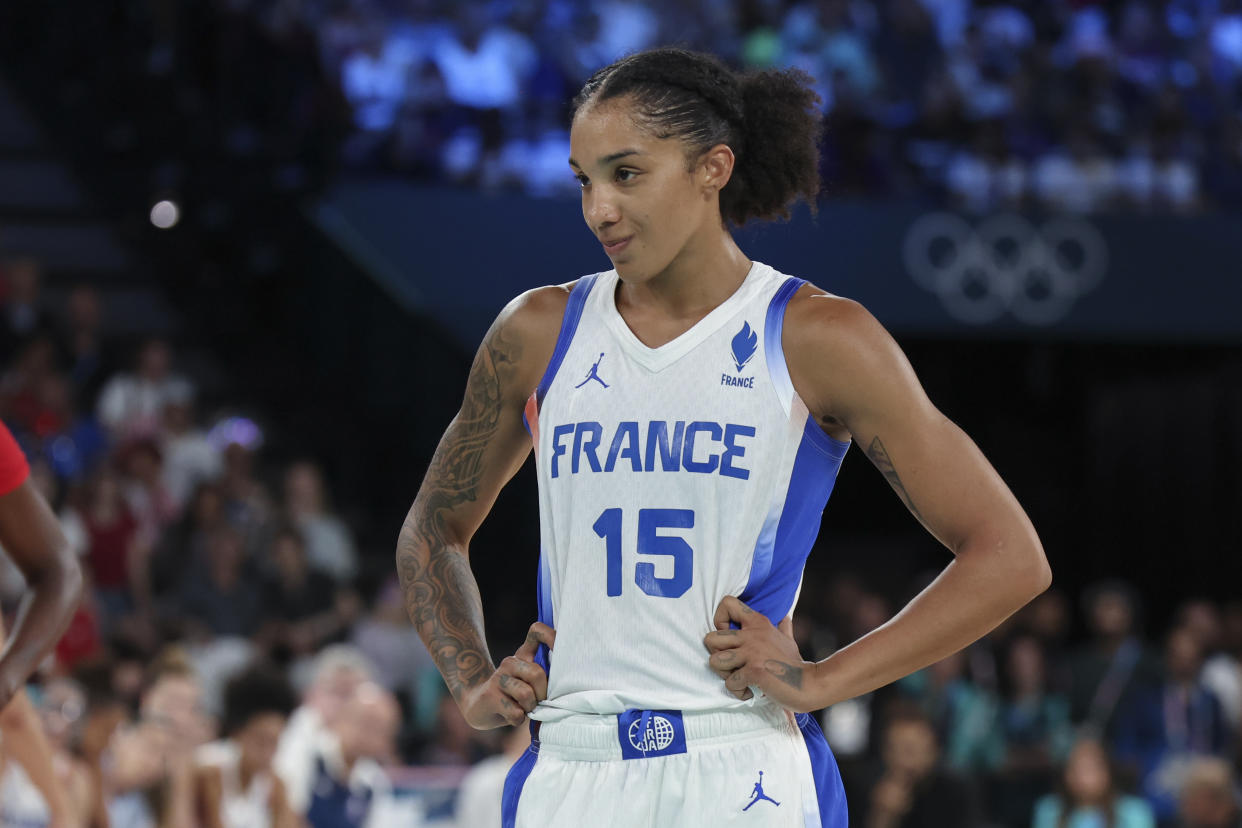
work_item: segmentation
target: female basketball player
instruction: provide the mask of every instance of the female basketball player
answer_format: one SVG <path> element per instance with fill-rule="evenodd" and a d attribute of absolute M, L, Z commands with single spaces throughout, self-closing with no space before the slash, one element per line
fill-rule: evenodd
<path fill-rule="evenodd" d="M 583 217 L 611 260 L 614 270 L 520 295 L 499 315 L 475 358 L 461 410 L 444 435 L 404 526 L 396 555 L 409 611 L 468 721 L 481 729 L 533 718 L 536 740 L 510 773 L 504 800 L 505 825 L 846 825 L 846 809 L 837 769 L 813 718 L 801 714 L 871 691 L 974 642 L 1049 585 L 1050 572 L 1038 538 L 1018 503 L 972 442 L 931 405 L 896 343 L 862 307 L 746 258 L 728 226 L 784 216 L 794 199 L 816 197 L 819 122 L 806 76 L 790 71 L 737 76 L 708 56 L 664 48 L 627 57 L 593 75 L 575 101 L 569 165 L 581 184 Z M 866 453 L 919 521 L 957 555 L 940 577 L 887 624 L 820 663 L 805 663 L 782 627 L 791 616 L 805 562 L 842 457 L 852 441 Z M 494 666 L 485 644 L 482 612 L 467 545 L 500 491 L 534 443 L 540 491 L 539 619 L 519 653 Z"/>

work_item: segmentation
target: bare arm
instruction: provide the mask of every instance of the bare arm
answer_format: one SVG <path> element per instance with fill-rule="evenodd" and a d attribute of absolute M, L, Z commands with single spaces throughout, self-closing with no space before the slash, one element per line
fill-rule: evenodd
<path fill-rule="evenodd" d="M 56 774 L 50 745 L 46 738 L 40 717 L 22 688 L 0 712 L 0 740 L 6 753 L 20 764 L 32 783 L 42 796 L 47 804 L 54 826 L 72 826 L 80 824 L 65 786 Z M 0 622 L 0 638 L 5 633 Z"/>
<path fill-rule="evenodd" d="M 14 490 L 0 497 L 0 544 L 22 573 L 28 583 L 28 591 L 19 608 L 13 628 L 0 653 L 0 707 L 4 706 L 23 684 L 59 639 L 78 604 L 82 588 L 81 572 L 57 519 L 46 502 L 28 479 Z"/>
<path fill-rule="evenodd" d="M 1050 570 L 1036 532 L 1014 496 L 972 441 L 931 404 L 897 344 L 860 305 L 805 289 L 790 305 L 785 330 L 786 353 L 795 387 L 817 420 L 838 436 L 851 435 L 917 519 L 956 556 L 939 577 L 886 624 L 817 664 L 805 664 L 795 652 L 771 650 L 780 642 L 763 628 L 767 621 L 748 618 L 753 635 L 709 637 L 713 668 L 725 676 L 728 689 L 741 694 L 752 684 L 797 709 L 816 709 L 872 691 L 961 649 L 984 635 L 1050 585 Z M 735 599 L 726 599 L 717 615 L 718 628 L 732 620 L 744 623 L 748 611 Z M 754 647 L 724 656 L 730 642 L 750 638 Z"/>
<path fill-rule="evenodd" d="M 562 288 L 546 288 L 520 296 L 504 310 L 492 326 L 474 358 L 461 408 L 441 439 L 399 536 L 396 561 L 407 610 L 468 721 L 477 728 L 521 722 L 537 700 L 542 672 L 535 664 L 511 665 L 499 676 L 486 646 L 481 601 L 469 560 L 469 543 L 505 483 L 514 475 L 531 450 L 530 439 L 521 422 L 522 411 L 552 353 L 566 294 Z M 535 689 L 529 693 L 515 684 L 523 682 Z"/>

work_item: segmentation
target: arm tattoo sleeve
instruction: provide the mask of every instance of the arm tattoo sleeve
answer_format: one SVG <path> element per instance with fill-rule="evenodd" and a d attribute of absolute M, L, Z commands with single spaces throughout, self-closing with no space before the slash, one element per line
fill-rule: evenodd
<path fill-rule="evenodd" d="M 494 669 L 485 641 L 481 600 L 465 549 L 448 531 L 448 518 L 459 505 L 477 500 L 477 488 L 484 473 L 485 450 L 499 426 L 505 383 L 513 381 L 520 345 L 499 320 L 485 339 L 472 364 L 462 407 L 439 443 L 418 494 L 402 528 L 395 557 L 408 614 L 436 662 L 453 697 L 459 698 L 462 691 L 485 681 Z"/>
<path fill-rule="evenodd" d="M 883 475 L 911 512 L 920 522 L 925 524 L 925 520 L 915 505 L 911 497 L 905 488 L 897 472 L 893 463 L 879 437 L 873 439 L 866 453 L 876 467 Z"/>

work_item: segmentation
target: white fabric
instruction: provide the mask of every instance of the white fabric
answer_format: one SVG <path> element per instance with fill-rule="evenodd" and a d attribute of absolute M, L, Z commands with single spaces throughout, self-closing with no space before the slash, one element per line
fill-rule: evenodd
<path fill-rule="evenodd" d="M 0 828 L 43 828 L 50 825 L 50 815 L 45 801 L 42 795 L 32 782 L 20 764 L 14 761 L 4 761 L 3 766 L 3 774 L 0 778 Z"/>
<path fill-rule="evenodd" d="M 216 768 L 220 770 L 222 794 L 220 812 L 222 828 L 268 828 L 271 824 L 271 809 L 272 779 L 267 773 L 254 775 L 245 789 L 241 788 L 240 771 L 240 749 L 231 741 L 226 740 L 209 743 L 196 749 L 195 759 L 199 766 Z"/>
<path fill-rule="evenodd" d="M 615 718 L 579 715 L 541 728 L 537 760 L 522 788 L 516 815 L 516 828 L 552 828 L 586 826 L 676 826 L 686 828 L 728 825 L 801 828 L 822 825 L 813 773 L 803 736 L 788 714 L 767 704 L 756 710 L 686 714 L 687 752 L 653 759 L 590 761 L 609 739 L 619 756 Z M 766 800 L 755 796 L 759 780 Z"/>
<path fill-rule="evenodd" d="M 771 299 L 788 277 L 757 262 L 736 292 L 681 336 L 657 348 L 647 348 L 626 325 L 615 306 L 616 271 L 600 274 L 586 301 L 578 328 L 538 413 L 537 446 L 543 585 L 549 591 L 557 637 L 550 670 L 548 697 L 531 716 L 546 723 L 572 713 L 616 714 L 631 708 L 693 710 L 747 707 L 756 702 L 735 699 L 710 669 L 702 638 L 713 629 L 714 611 L 726 595 L 740 595 L 748 584 L 757 540 L 774 536 L 807 420 L 807 409 L 790 386 L 783 358 L 768 360 L 764 326 Z M 653 449 L 654 471 L 634 471 L 635 462 L 645 469 L 653 421 L 666 421 L 670 447 L 681 422 L 687 435 L 700 423 L 694 440 L 686 436 L 677 470 L 665 470 L 658 443 Z M 691 549 L 691 580 L 685 592 L 677 597 L 650 594 L 639 585 L 640 572 L 671 580 L 686 545 Z M 615 532 L 601 523 L 620 514 L 620 595 L 608 595 L 607 572 Z M 580 423 L 598 423 L 602 434 L 592 456 L 589 433 L 575 431 Z M 675 529 L 666 519 L 670 512 L 693 513 L 693 526 Z M 638 457 L 626 453 L 625 423 L 636 424 Z M 648 511 L 644 555 L 638 548 L 643 511 Z M 730 432 L 736 452 L 727 461 L 733 476 L 724 474 Z M 685 461 L 714 467 L 714 472 L 686 470 Z M 741 378 L 753 387 L 729 385 Z M 747 328 L 755 339 L 746 346 Z"/>
<path fill-rule="evenodd" d="M 501 803 L 505 781 L 513 762 L 509 757 L 502 754 L 487 758 L 473 766 L 464 778 L 458 791 L 455 810 L 455 828 L 496 828 L 501 825 L 502 815 Z"/>

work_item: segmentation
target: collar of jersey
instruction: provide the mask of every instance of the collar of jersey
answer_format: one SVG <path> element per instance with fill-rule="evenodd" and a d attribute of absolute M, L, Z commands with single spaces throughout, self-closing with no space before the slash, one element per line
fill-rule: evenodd
<path fill-rule="evenodd" d="M 678 361 L 723 325 L 758 289 L 762 281 L 759 274 L 766 266 L 757 261 L 752 261 L 752 265 L 743 282 L 730 296 L 687 330 L 668 342 L 654 348 L 645 345 L 631 330 L 616 307 L 615 298 L 618 275 L 614 269 L 603 275 L 597 288 L 597 302 L 606 323 L 616 336 L 624 351 L 634 360 L 652 372 L 659 372 Z"/>

